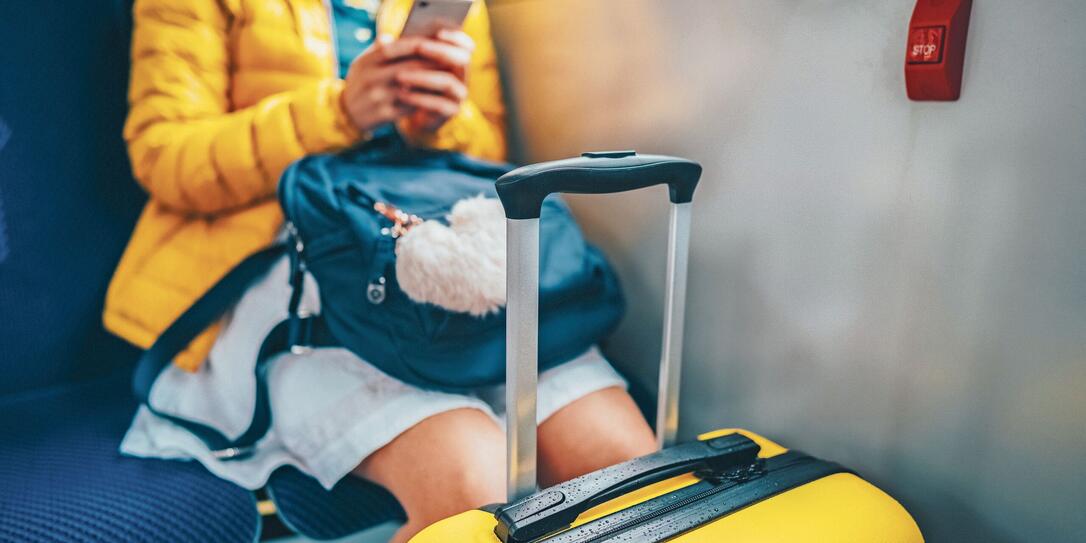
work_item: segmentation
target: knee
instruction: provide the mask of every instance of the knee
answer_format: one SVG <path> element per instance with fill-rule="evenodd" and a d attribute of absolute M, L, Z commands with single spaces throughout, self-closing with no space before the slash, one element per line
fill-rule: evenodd
<path fill-rule="evenodd" d="M 402 504 L 412 524 L 426 525 L 467 510 L 504 500 L 504 433 L 489 416 L 475 409 L 464 409 L 447 412 L 428 419 L 408 432 L 377 459 L 379 464 L 375 479 L 390 488 Z"/>
<path fill-rule="evenodd" d="M 505 491 L 504 484 L 502 455 L 495 455 L 492 444 L 480 444 L 475 450 L 435 451 L 433 462 L 443 465 L 436 471 L 427 491 L 416 493 L 404 506 L 410 523 L 425 526 L 468 510 L 503 501 Z"/>
<path fill-rule="evenodd" d="M 542 484 L 548 486 L 652 452 L 656 449 L 654 436 L 633 401 L 622 388 L 612 387 L 585 396 L 556 412 L 540 428 L 540 472 Z"/>
<path fill-rule="evenodd" d="M 498 502 L 503 501 L 505 492 L 503 461 L 492 464 L 473 459 L 458 464 L 457 475 L 452 478 L 447 490 L 457 503 L 454 508 L 457 512 Z"/>

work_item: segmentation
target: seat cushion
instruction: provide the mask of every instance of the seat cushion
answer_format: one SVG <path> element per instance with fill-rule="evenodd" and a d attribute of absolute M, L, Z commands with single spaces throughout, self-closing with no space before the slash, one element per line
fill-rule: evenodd
<path fill-rule="evenodd" d="M 322 540 L 342 538 L 360 531 L 392 521 L 403 522 L 406 517 L 401 507 L 389 492 L 382 487 L 354 477 L 347 477 L 335 485 L 331 491 L 326 490 L 313 478 L 290 466 L 277 469 L 270 479 L 267 486 L 268 493 L 275 503 L 280 517 L 286 525 L 296 532 L 310 538 Z"/>
<path fill-rule="evenodd" d="M 78 386 L 55 388 L 0 401 L 0 541 L 87 541 L 252 542 L 259 536 L 259 518 L 252 493 L 214 477 L 196 463 L 125 458 L 116 450 L 135 410 L 126 373 Z"/>

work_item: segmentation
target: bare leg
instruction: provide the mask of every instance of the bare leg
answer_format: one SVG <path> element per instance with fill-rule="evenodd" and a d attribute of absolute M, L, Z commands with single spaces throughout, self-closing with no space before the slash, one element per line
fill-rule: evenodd
<path fill-rule="evenodd" d="M 546 487 L 639 456 L 655 451 L 655 437 L 631 397 L 622 388 L 612 387 L 589 394 L 562 408 L 546 420 L 538 429 L 540 472 L 540 485 Z"/>
<path fill-rule="evenodd" d="M 353 473 L 382 485 L 393 493 L 407 512 L 408 521 L 394 536 L 391 543 L 402 543 L 430 524 L 472 508 L 504 501 L 504 432 L 486 414 L 474 409 L 460 409 L 439 414 L 422 421 L 367 458 Z M 540 485 L 545 487 L 653 451 L 655 447 L 654 436 L 633 401 L 621 388 L 613 387 L 594 392 L 564 407 L 550 417 L 539 428 Z"/>
<path fill-rule="evenodd" d="M 405 542 L 425 527 L 440 520 L 479 506 L 504 501 L 504 454 L 505 443 L 503 430 L 486 414 L 476 409 L 465 408 L 438 414 L 422 421 L 367 458 L 353 473 L 386 487 L 399 501 L 407 513 L 407 523 L 393 536 L 392 543 Z"/>

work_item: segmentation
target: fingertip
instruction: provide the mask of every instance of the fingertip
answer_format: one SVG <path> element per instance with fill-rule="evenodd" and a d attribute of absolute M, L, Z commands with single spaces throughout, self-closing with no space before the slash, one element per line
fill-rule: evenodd
<path fill-rule="evenodd" d="M 418 42 L 409 38 L 403 39 L 396 39 L 386 42 L 383 47 L 386 60 L 393 60 L 409 56 L 415 54 L 418 49 Z"/>
<path fill-rule="evenodd" d="M 386 34 L 379 34 L 374 41 L 372 45 L 378 52 L 387 57 L 387 52 L 394 39 L 390 36 Z"/>
<path fill-rule="evenodd" d="M 474 51 L 476 47 L 476 43 L 474 39 L 469 35 L 465 33 L 461 32 L 463 41 L 465 47 L 471 51 Z"/>
<path fill-rule="evenodd" d="M 461 30 L 453 29 L 440 29 L 437 35 L 438 39 L 472 51 L 475 47 L 475 42 L 468 34 Z"/>

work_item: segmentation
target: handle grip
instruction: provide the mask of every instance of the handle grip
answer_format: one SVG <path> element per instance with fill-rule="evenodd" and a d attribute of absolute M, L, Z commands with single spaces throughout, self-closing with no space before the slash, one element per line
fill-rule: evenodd
<path fill-rule="evenodd" d="M 580 514 L 600 504 L 653 483 L 702 467 L 708 467 L 719 470 L 729 467 L 749 465 L 756 460 L 760 447 L 748 438 L 739 434 L 731 434 L 704 441 L 691 442 L 628 461 L 572 480 L 499 508 L 495 514 L 499 524 L 495 531 L 503 543 L 526 543 L 543 536 L 569 527 Z"/>
<path fill-rule="evenodd" d="M 628 191 L 664 183 L 669 185 L 670 198 L 673 203 L 686 203 L 691 201 L 702 171 L 700 164 L 681 158 L 658 155 L 639 155 L 633 151 L 583 153 L 581 157 L 535 164 L 519 168 L 502 176 L 495 185 L 508 219 L 526 219 L 539 218 L 542 201 L 552 193 L 603 194 Z"/>

